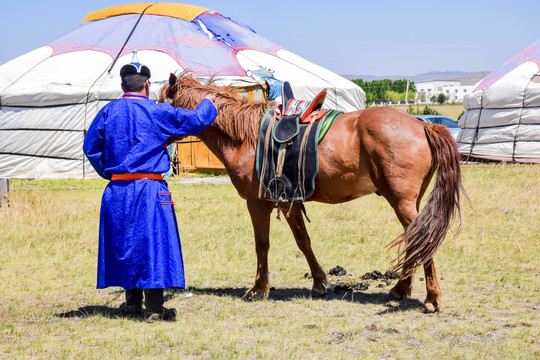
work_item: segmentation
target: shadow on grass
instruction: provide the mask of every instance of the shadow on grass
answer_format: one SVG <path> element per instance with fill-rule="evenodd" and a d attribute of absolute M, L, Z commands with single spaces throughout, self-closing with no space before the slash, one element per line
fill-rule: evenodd
<path fill-rule="evenodd" d="M 313 301 L 343 301 L 361 304 L 376 304 L 383 305 L 387 308 L 377 314 L 383 314 L 392 312 L 405 311 L 423 308 L 423 303 L 417 299 L 409 298 L 396 301 L 388 301 L 388 292 L 381 292 L 341 291 L 337 292 L 329 290 L 325 296 L 321 298 L 313 298 Z M 211 295 L 238 298 L 242 298 L 248 288 L 199 288 L 193 287 L 186 290 L 179 291 L 173 290 L 166 297 L 171 298 L 178 294 L 187 292 L 191 292 L 195 295 Z M 291 301 L 301 299 L 312 299 L 309 289 L 292 288 L 287 289 L 271 289 L 268 299 L 272 301 Z"/>
<path fill-rule="evenodd" d="M 97 315 L 108 318 L 114 318 L 123 317 L 123 315 L 117 308 L 113 308 L 106 306 L 101 305 L 101 306 L 96 305 L 94 306 L 89 306 L 81 307 L 78 309 L 63 313 L 57 314 L 54 316 L 61 318 L 82 318 L 89 317 Z"/>
<path fill-rule="evenodd" d="M 110 307 L 103 305 L 91 305 L 87 306 L 81 307 L 76 310 L 72 310 L 67 312 L 56 314 L 55 317 L 62 318 L 85 318 L 94 316 L 98 315 L 107 318 L 115 319 L 118 318 L 126 318 L 138 321 L 142 319 L 142 313 L 141 316 L 128 315 L 122 312 L 116 307 Z M 110 293 L 118 296 L 124 294 L 124 290 L 120 289 L 111 291 Z"/>
<path fill-rule="evenodd" d="M 336 292 L 331 290 L 322 298 L 312 298 L 308 289 L 292 288 L 287 289 L 271 289 L 269 297 L 269 301 L 282 301 L 287 302 L 295 300 L 310 299 L 314 301 L 343 301 L 361 304 L 373 304 L 384 305 L 385 309 L 377 313 L 379 315 L 394 312 L 413 310 L 423 308 L 422 302 L 417 299 L 405 299 L 398 301 L 388 301 L 388 292 L 373 292 L 373 293 L 357 291 L 342 291 Z M 84 318 L 98 315 L 109 319 L 125 318 L 137 321 L 143 320 L 142 316 L 137 316 L 122 314 L 117 307 L 110 307 L 102 305 L 80 307 L 79 309 L 54 315 L 60 318 Z M 176 297 L 183 297 L 188 293 L 192 293 L 196 296 L 205 295 L 210 295 L 222 297 L 229 297 L 241 299 L 247 290 L 247 288 L 199 288 L 193 287 L 186 290 L 180 289 L 168 289 L 165 293 L 165 302 Z"/>

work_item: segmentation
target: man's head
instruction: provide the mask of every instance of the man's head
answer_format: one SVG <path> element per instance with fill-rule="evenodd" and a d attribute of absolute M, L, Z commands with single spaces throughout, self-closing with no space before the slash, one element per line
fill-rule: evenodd
<path fill-rule="evenodd" d="M 139 74 L 129 74 L 122 77 L 121 85 L 124 92 L 138 92 L 143 93 L 145 89 L 147 82 L 149 78 L 146 76 Z"/>
<path fill-rule="evenodd" d="M 144 93 L 149 90 L 149 79 L 151 75 L 150 70 L 148 67 L 137 62 L 133 62 L 123 66 L 120 71 L 120 75 L 122 80 L 122 89 L 126 92 L 139 92 Z"/>

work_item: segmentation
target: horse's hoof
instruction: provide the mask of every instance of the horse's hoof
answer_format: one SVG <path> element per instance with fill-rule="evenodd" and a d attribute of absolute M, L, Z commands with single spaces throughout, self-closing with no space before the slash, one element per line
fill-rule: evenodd
<path fill-rule="evenodd" d="M 388 294 L 388 297 L 387 297 L 389 301 L 400 300 L 409 297 L 407 294 L 400 291 L 395 288 L 392 288 Z"/>
<path fill-rule="evenodd" d="M 431 303 L 424 303 L 424 306 L 422 310 L 423 313 L 433 313 L 439 311 L 439 306 Z"/>
<path fill-rule="evenodd" d="M 440 311 L 441 307 L 441 295 L 438 296 L 427 296 L 425 300 L 424 301 L 424 307 L 422 311 L 422 312 L 427 313 L 432 313 Z"/>
<path fill-rule="evenodd" d="M 401 300 L 401 295 L 396 292 L 393 290 L 391 290 L 388 294 L 387 299 L 388 301 Z"/>
<path fill-rule="evenodd" d="M 314 298 L 321 298 L 325 296 L 327 292 L 327 290 L 328 282 L 326 277 L 321 278 L 323 279 L 315 278 L 314 280 L 311 292 L 311 297 Z"/>
<path fill-rule="evenodd" d="M 262 300 L 268 298 L 269 290 L 265 290 L 257 289 L 253 287 L 246 292 L 242 298 L 243 300 L 248 301 L 253 301 Z"/>
<path fill-rule="evenodd" d="M 316 299 L 323 298 L 326 294 L 326 287 L 324 290 L 318 289 L 313 288 L 311 291 L 311 297 Z"/>

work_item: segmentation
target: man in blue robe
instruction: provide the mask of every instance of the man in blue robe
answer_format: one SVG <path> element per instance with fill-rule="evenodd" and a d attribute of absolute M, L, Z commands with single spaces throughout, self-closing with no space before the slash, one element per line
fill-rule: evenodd
<path fill-rule="evenodd" d="M 100 110 L 86 134 L 83 149 L 92 166 L 101 177 L 111 180 L 104 191 L 101 204 L 98 261 L 97 289 L 118 285 L 126 290 L 126 302 L 121 305 L 120 310 L 129 314 L 141 314 L 144 297 L 147 321 L 170 320 L 176 318 L 176 310 L 164 308 L 163 288 L 185 288 L 183 261 L 180 240 L 173 204 L 167 183 L 161 175 L 169 170 L 171 162 L 165 145 L 171 136 L 185 136 L 199 134 L 218 116 L 213 95 L 209 95 L 201 101 L 195 110 L 175 108 L 170 103 L 158 103 L 148 99 L 150 71 L 147 67 L 135 61 L 121 68 L 122 88 L 125 93 L 123 98 L 111 102 Z"/>

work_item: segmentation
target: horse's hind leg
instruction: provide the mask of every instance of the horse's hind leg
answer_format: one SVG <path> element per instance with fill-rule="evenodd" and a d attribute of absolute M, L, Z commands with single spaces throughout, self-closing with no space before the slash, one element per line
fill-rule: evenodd
<path fill-rule="evenodd" d="M 251 289 L 247 291 L 243 298 L 247 300 L 256 300 L 266 298 L 269 292 L 269 279 L 268 260 L 269 242 L 270 216 L 273 209 L 273 205 L 266 201 L 262 201 L 248 196 L 247 201 L 248 210 L 250 214 L 254 230 L 256 251 L 257 255 L 257 270 L 255 282 Z"/>
<path fill-rule="evenodd" d="M 427 295 L 424 304 L 424 312 L 430 312 L 439 311 L 442 295 L 438 283 L 433 258 L 424 265 L 424 269 L 426 280 L 426 285 Z M 398 217 L 404 228 L 408 226 L 417 215 L 421 196 L 425 190 L 425 186 L 423 186 L 420 195 L 416 201 L 398 200 L 396 205 L 391 203 Z M 409 273 L 410 275 L 401 277 L 397 284 L 392 288 L 389 294 L 389 299 L 402 299 L 410 296 L 412 291 L 413 283 L 412 283 L 414 271 L 407 271 L 410 269 L 404 267 L 402 273 Z M 407 252 L 406 256 L 410 255 Z"/>
<path fill-rule="evenodd" d="M 426 286 L 427 294 L 426 298 L 424 302 L 424 310 L 429 313 L 437 311 L 440 309 L 442 294 L 440 290 L 434 265 L 433 258 L 424 265 L 424 269 L 426 280 Z"/>
<path fill-rule="evenodd" d="M 424 301 L 424 312 L 431 313 L 439 310 L 441 305 L 442 292 L 441 291 L 438 283 L 433 259 L 432 259 L 425 264 L 424 265 L 424 271 L 426 279 L 426 285 L 427 295 Z M 401 278 L 395 286 L 391 290 L 389 294 L 389 299 L 398 300 L 404 298 L 409 297 L 413 288 L 412 283 L 414 272 L 409 276 Z"/>
<path fill-rule="evenodd" d="M 410 223 L 417 215 L 418 212 L 415 201 L 407 201 L 401 200 L 398 205 L 391 204 L 404 228 L 406 228 Z M 409 273 L 411 275 L 405 276 L 401 276 L 397 284 L 390 290 L 389 294 L 389 298 L 397 300 L 404 298 L 410 297 L 412 291 L 413 285 L 412 281 L 414 273 L 414 271 Z M 406 273 L 408 269 L 403 269 L 402 273 Z"/>
<path fill-rule="evenodd" d="M 289 214 L 289 208 L 284 209 L 285 213 L 289 215 L 287 217 L 287 221 L 289 225 L 299 248 L 303 253 L 309 265 L 313 279 L 313 285 L 311 293 L 313 297 L 321 297 L 325 295 L 327 290 L 327 280 L 326 275 L 316 258 L 311 247 L 311 242 L 305 224 L 302 212 L 299 204 L 294 204 Z"/>

